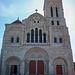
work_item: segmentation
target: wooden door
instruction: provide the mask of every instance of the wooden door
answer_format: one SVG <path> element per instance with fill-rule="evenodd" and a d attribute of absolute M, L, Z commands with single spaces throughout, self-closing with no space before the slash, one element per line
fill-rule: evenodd
<path fill-rule="evenodd" d="M 17 74 L 17 65 L 12 65 L 11 68 L 11 74 Z"/>
<path fill-rule="evenodd" d="M 56 68 L 56 74 L 63 74 L 62 65 L 57 65 Z"/>
<path fill-rule="evenodd" d="M 12 65 L 11 68 L 11 74 L 14 74 L 14 65 Z"/>
<path fill-rule="evenodd" d="M 38 61 L 38 68 L 37 66 L 38 69 L 37 70 L 38 74 L 44 74 L 44 65 L 43 61 Z"/>
<path fill-rule="evenodd" d="M 36 62 L 34 61 L 30 61 L 29 66 L 29 74 L 36 74 Z"/>

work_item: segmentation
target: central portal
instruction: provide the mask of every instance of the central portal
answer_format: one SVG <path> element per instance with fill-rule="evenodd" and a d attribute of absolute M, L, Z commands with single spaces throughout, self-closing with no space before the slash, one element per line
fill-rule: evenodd
<path fill-rule="evenodd" d="M 44 62 L 41 60 L 37 61 L 30 61 L 29 66 L 29 74 L 44 74 Z"/>

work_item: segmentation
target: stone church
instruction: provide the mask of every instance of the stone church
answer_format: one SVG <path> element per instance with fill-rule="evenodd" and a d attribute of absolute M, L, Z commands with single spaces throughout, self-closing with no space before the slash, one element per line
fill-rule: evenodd
<path fill-rule="evenodd" d="M 1 67 L 1 75 L 8 75 L 13 74 L 17 75 L 22 74 L 22 75 L 27 74 L 25 75 L 34 74 L 44 74 L 49 75 L 47 74 L 56 75 L 74 75 L 74 68 L 73 64 L 72 51 L 70 41 L 70 37 L 68 32 L 68 28 L 65 21 L 63 9 L 62 0 L 44 0 L 44 16 L 37 12 L 37 9 L 36 12 L 32 14 L 27 18 L 20 21 L 19 18 L 17 20 L 10 24 L 5 24 L 5 29 L 3 39 L 3 43 L 1 53 L 2 66 Z"/>

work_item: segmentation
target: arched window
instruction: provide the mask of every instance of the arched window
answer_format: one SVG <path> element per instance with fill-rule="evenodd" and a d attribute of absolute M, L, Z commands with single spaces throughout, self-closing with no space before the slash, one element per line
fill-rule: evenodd
<path fill-rule="evenodd" d="M 58 17 L 58 8 L 56 6 L 56 17 Z"/>
<path fill-rule="evenodd" d="M 35 42 L 34 41 L 34 30 L 32 28 L 31 33 L 31 43 Z"/>
<path fill-rule="evenodd" d="M 44 38 L 44 43 L 46 43 L 46 34 L 45 33 L 43 34 Z"/>
<path fill-rule="evenodd" d="M 31 42 L 30 41 L 30 34 L 28 32 L 27 37 L 27 43 Z"/>
<path fill-rule="evenodd" d="M 39 21 L 36 22 L 39 23 Z"/>
<path fill-rule="evenodd" d="M 35 28 L 35 43 L 38 43 L 38 28 Z"/>
<path fill-rule="evenodd" d="M 16 42 L 17 43 L 19 43 L 19 37 L 17 37 Z"/>
<path fill-rule="evenodd" d="M 36 23 L 36 21 L 33 22 Z"/>
<path fill-rule="evenodd" d="M 51 17 L 53 17 L 53 10 L 51 6 Z"/>
<path fill-rule="evenodd" d="M 57 38 L 54 38 L 54 43 L 57 43 Z"/>
<path fill-rule="evenodd" d="M 54 25 L 54 21 L 51 21 L 52 25 Z"/>
<path fill-rule="evenodd" d="M 14 43 L 14 38 L 12 36 L 11 41 L 11 43 Z"/>
<path fill-rule="evenodd" d="M 57 21 L 57 25 L 59 25 L 59 21 Z"/>
<path fill-rule="evenodd" d="M 42 30 L 40 28 L 39 33 L 39 42 L 42 43 Z"/>
<path fill-rule="evenodd" d="M 59 43 L 62 43 L 62 38 L 59 38 Z"/>

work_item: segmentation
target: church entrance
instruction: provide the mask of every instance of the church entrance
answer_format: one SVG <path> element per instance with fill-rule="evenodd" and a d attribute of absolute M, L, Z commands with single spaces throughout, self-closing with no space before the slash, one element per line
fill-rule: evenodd
<path fill-rule="evenodd" d="M 44 62 L 41 60 L 37 61 L 30 61 L 29 66 L 29 74 L 44 74 Z"/>
<path fill-rule="evenodd" d="M 62 65 L 57 65 L 56 68 L 56 74 L 63 74 Z"/>
<path fill-rule="evenodd" d="M 11 74 L 15 74 L 16 75 L 17 73 L 17 65 L 12 65 L 11 68 Z"/>

